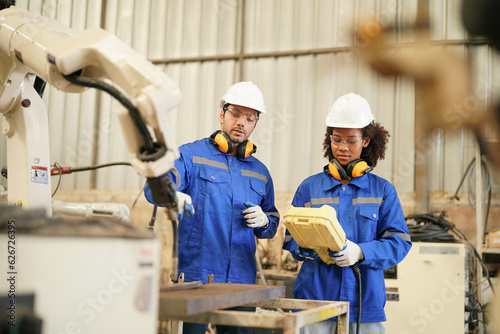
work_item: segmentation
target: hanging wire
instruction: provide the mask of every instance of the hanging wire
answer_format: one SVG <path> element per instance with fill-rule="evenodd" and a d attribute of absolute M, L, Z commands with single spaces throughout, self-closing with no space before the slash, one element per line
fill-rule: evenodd
<path fill-rule="evenodd" d="M 482 192 L 485 194 L 481 200 L 484 208 L 487 203 L 487 199 L 488 193 L 491 189 L 491 181 L 489 172 L 486 161 L 485 161 L 484 156 L 481 160 L 481 174 L 483 178 L 482 182 L 484 191 Z M 475 173 L 476 163 L 474 158 L 474 163 L 473 163 L 469 174 L 468 183 L 468 197 L 469 203 L 472 208 L 476 209 L 475 204 L 477 201 L 475 191 Z"/>
<path fill-rule="evenodd" d="M 113 163 L 99 164 L 101 165 L 82 167 L 71 167 L 70 170 L 72 172 L 77 172 L 94 170 L 107 167 L 114 166 L 124 165 L 125 166 L 132 166 L 131 163 L 127 162 L 111 162 Z"/>
<path fill-rule="evenodd" d="M 61 165 L 57 162 L 55 162 L 53 166 L 59 169 L 59 175 L 57 184 L 55 189 L 52 194 L 52 197 L 54 197 L 54 196 L 58 190 L 61 182 L 62 174 L 62 169 Z"/>
<path fill-rule="evenodd" d="M 483 204 L 482 207 L 485 207 L 486 211 L 484 220 L 483 224 L 485 233 L 487 233 L 487 227 L 489 216 L 491 204 L 492 188 L 491 179 L 488 166 L 487 165 L 486 158 L 483 156 L 481 159 L 481 173 L 483 177 L 482 183 L 483 185 L 483 191 L 484 195 L 482 201 Z M 458 194 L 465 180 L 468 175 L 468 201 L 470 206 L 475 210 L 477 201 L 475 191 L 475 174 L 474 172 L 476 164 L 476 158 L 472 159 L 463 175 L 454 195 L 452 199 L 460 200 Z"/>
<path fill-rule="evenodd" d="M 89 171 L 107 167 L 124 165 L 125 166 L 131 166 L 131 163 L 127 162 L 115 162 L 97 165 L 93 166 L 77 167 L 65 167 L 61 166 L 58 162 L 55 162 L 52 166 L 57 169 L 58 173 L 57 172 L 58 178 L 58 182 L 56 187 L 52 194 L 52 198 L 54 196 L 59 188 L 61 182 L 62 174 L 69 174 L 75 172 Z"/>

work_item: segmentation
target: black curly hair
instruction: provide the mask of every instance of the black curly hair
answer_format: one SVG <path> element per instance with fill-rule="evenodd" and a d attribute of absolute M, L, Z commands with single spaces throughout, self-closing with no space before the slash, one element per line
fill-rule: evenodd
<path fill-rule="evenodd" d="M 386 148 L 390 136 L 389 132 L 378 122 L 374 122 L 361 129 L 363 137 L 367 137 L 370 138 L 370 142 L 368 146 L 362 149 L 361 158 L 372 164 L 374 168 L 379 160 L 384 160 Z M 330 137 L 333 132 L 334 127 L 327 127 L 323 144 L 324 156 L 330 161 L 334 158 L 331 146 L 331 141 Z"/>

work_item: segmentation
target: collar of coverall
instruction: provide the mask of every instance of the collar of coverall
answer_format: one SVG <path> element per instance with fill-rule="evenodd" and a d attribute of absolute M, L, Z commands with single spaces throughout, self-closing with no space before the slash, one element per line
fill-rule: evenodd
<path fill-rule="evenodd" d="M 361 175 L 363 176 L 353 178 L 352 177 L 348 184 L 356 186 L 360 188 L 368 188 L 368 176 L 366 175 Z M 325 190 L 329 190 L 337 186 L 339 186 L 344 185 L 338 180 L 337 180 L 331 176 L 329 176 L 323 179 L 323 189 Z M 326 177 L 327 175 L 323 173 Z"/>

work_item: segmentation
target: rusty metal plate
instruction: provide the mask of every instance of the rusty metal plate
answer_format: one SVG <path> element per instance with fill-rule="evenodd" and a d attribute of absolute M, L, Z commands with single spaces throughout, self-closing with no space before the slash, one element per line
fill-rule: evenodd
<path fill-rule="evenodd" d="M 280 298 L 285 296 L 285 287 L 281 286 L 270 286 L 250 284 L 218 283 L 205 284 L 198 288 L 194 289 L 164 292 L 160 292 L 160 303 L 159 310 L 161 319 L 171 319 L 171 317 L 186 316 L 223 309 L 276 298 Z"/>

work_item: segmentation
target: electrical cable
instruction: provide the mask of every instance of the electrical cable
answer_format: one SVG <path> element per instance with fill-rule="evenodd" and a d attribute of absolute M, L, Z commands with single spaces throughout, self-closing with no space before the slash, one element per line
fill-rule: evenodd
<path fill-rule="evenodd" d="M 51 171 L 51 176 L 55 175 L 59 176 L 57 185 L 55 189 L 52 194 L 52 198 L 54 196 L 59 188 L 61 181 L 62 174 L 69 174 L 73 172 L 77 172 L 95 170 L 101 168 L 113 166 L 122 165 L 131 166 L 131 163 L 127 162 L 117 162 L 102 164 L 94 166 L 78 167 L 74 168 L 74 167 L 61 166 L 57 161 L 51 166 L 55 166 Z M 4 172 L 7 173 L 7 171 Z"/>
<path fill-rule="evenodd" d="M 172 229 L 173 239 L 172 256 L 173 260 L 172 273 L 172 281 L 175 283 L 179 282 L 178 281 L 178 227 L 177 225 L 178 221 L 173 219 L 171 219 Z"/>
<path fill-rule="evenodd" d="M 412 242 L 417 242 L 421 241 L 428 242 L 457 242 L 454 236 L 448 233 L 449 225 L 444 224 L 444 222 L 431 214 L 421 214 L 409 215 L 405 218 Z"/>
<path fill-rule="evenodd" d="M 52 197 L 54 197 L 54 196 L 58 190 L 60 185 L 62 176 L 62 171 L 61 173 L 62 168 L 58 162 L 55 162 L 53 166 L 59 170 L 59 176 L 57 184 L 55 189 L 52 194 Z"/>
<path fill-rule="evenodd" d="M 144 183 L 141 189 L 138 193 L 132 205 L 132 209 L 136 207 L 134 206 L 138 203 L 137 202 L 141 196 L 144 192 L 144 191 L 146 184 Z"/>
<path fill-rule="evenodd" d="M 178 264 L 178 231 L 177 220 L 171 220 L 172 225 L 173 245 L 172 250 L 173 266 L 171 278 L 174 283 L 178 283 L 178 272 L 177 268 Z M 154 230 L 154 228 L 157 212 L 157 208 L 158 208 L 155 204 L 153 211 L 153 212 L 148 228 L 150 230 Z"/>
<path fill-rule="evenodd" d="M 86 171 L 95 170 L 100 168 L 104 168 L 106 167 L 123 165 L 126 166 L 132 166 L 131 163 L 127 162 L 112 162 L 114 163 L 99 164 L 101 165 L 82 167 L 70 167 L 70 172 L 75 172 Z"/>
<path fill-rule="evenodd" d="M 473 190 L 471 190 L 475 188 L 475 175 L 474 171 L 476 166 L 475 159 L 473 164 L 469 175 L 468 184 L 469 189 L 468 194 L 469 205 L 475 210 L 476 208 L 474 203 L 478 203 L 477 202 L 476 196 Z M 483 175 L 483 192 L 485 197 L 486 197 L 488 193 L 491 189 L 491 183 L 490 176 L 486 161 L 482 156 L 481 163 L 481 175 Z M 484 207 L 484 202 L 487 202 L 487 198 L 481 198 Z"/>
<path fill-rule="evenodd" d="M 154 230 L 155 221 L 156 221 L 157 210 L 158 206 L 154 205 L 154 207 L 153 211 L 149 224 L 148 229 L 150 230 Z"/>
<path fill-rule="evenodd" d="M 358 310 L 357 319 L 356 334 L 359 334 L 359 330 L 361 317 L 362 295 L 361 276 L 360 271 L 357 265 L 355 264 L 350 266 L 356 276 L 358 288 Z"/>
<path fill-rule="evenodd" d="M 61 166 L 58 168 L 53 168 L 51 171 L 51 175 L 70 174 L 74 172 L 89 171 L 96 170 L 102 168 L 114 166 L 132 166 L 131 163 L 127 162 L 111 162 L 113 163 L 109 163 L 92 166 L 79 167 Z"/>
<path fill-rule="evenodd" d="M 475 162 L 475 158 L 473 159 L 472 159 L 462 177 L 460 182 L 452 199 L 460 200 L 460 198 L 458 196 L 459 190 L 460 190 L 467 175 L 470 169 L 474 163 Z"/>
<path fill-rule="evenodd" d="M 66 174 L 69 174 L 73 172 L 89 171 L 107 167 L 123 165 L 126 166 L 133 166 L 128 162 L 115 162 L 103 164 L 92 166 L 80 167 L 76 167 L 62 166 L 57 162 L 50 166 L 54 167 L 51 171 L 51 176 Z M 7 179 L 7 168 L 1 168 L 1 175 Z"/>
<path fill-rule="evenodd" d="M 80 71 L 68 75 L 64 75 L 65 79 L 74 84 L 87 87 L 95 88 L 106 92 L 115 98 L 128 110 L 132 120 L 135 124 L 140 135 L 142 136 L 144 144 L 144 148 L 148 153 L 152 153 L 156 151 L 155 144 L 149 131 L 138 110 L 126 95 L 113 86 L 104 81 L 80 76 Z"/>
<path fill-rule="evenodd" d="M 488 192 L 488 196 L 486 209 L 484 221 L 484 229 L 483 229 L 485 236 L 488 232 L 487 229 L 487 225 L 488 223 L 490 210 L 491 204 L 492 191 L 492 187 L 490 187 Z"/>
<path fill-rule="evenodd" d="M 476 209 L 474 204 L 476 200 L 474 192 L 470 189 L 474 189 L 474 182 L 471 182 L 475 179 L 474 170 L 476 160 L 474 157 L 470 162 L 463 175 L 454 195 L 450 198 L 454 199 L 459 200 L 458 194 L 468 174 L 469 174 L 469 178 L 468 183 L 469 187 L 468 196 L 469 205 L 475 210 Z M 486 161 L 484 156 L 482 156 L 481 161 L 482 175 L 484 175 L 483 186 L 484 184 L 484 193 L 487 194 L 487 198 L 482 200 L 486 202 L 486 211 L 484 221 L 484 226 L 483 231 L 487 232 L 487 227 L 491 205 L 491 197 L 492 189 L 489 171 Z"/>
<path fill-rule="evenodd" d="M 484 234 L 485 236 L 487 233 L 487 228 L 488 222 L 491 203 L 491 194 L 492 188 L 489 171 L 486 163 L 483 159 L 481 162 L 481 169 L 482 169 L 481 173 L 483 176 L 483 188 L 484 188 L 483 192 L 487 197 L 485 200 L 483 197 L 483 207 L 486 209 L 483 228 Z M 472 186 L 475 184 L 473 174 L 474 176 L 473 169 L 470 174 L 469 180 L 468 185 L 469 183 L 469 188 L 468 197 L 470 206 L 475 210 L 476 210 L 474 203 L 477 203 L 476 196 L 474 192 L 471 189 L 475 188 Z M 484 202 L 486 202 L 486 205 L 484 205 Z"/>

